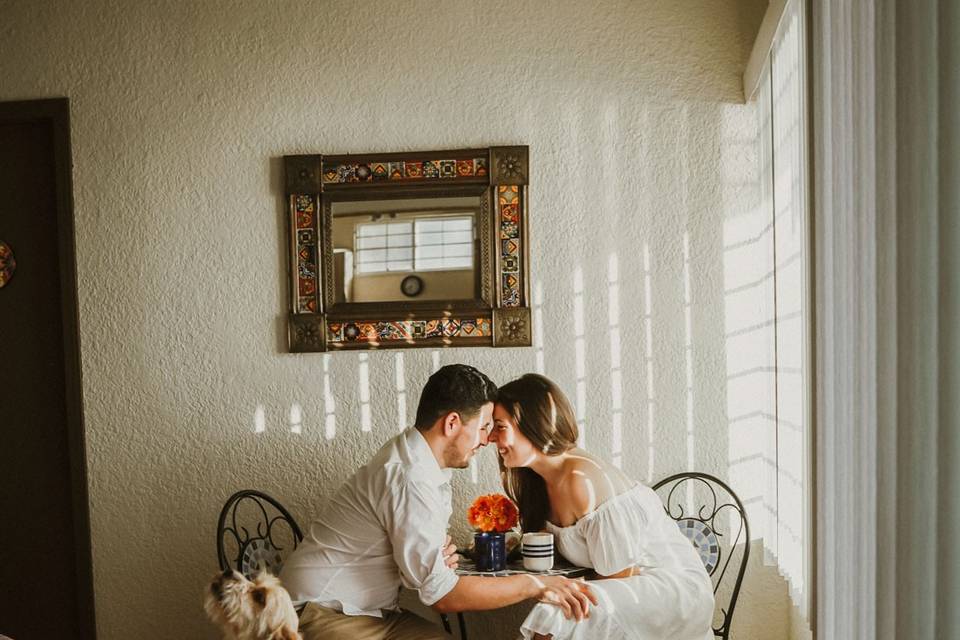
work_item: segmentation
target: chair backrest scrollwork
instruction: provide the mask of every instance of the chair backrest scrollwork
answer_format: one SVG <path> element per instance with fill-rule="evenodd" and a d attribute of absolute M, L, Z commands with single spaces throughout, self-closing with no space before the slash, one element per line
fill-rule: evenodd
<path fill-rule="evenodd" d="M 217 534 L 217 553 L 221 570 L 234 569 L 249 577 L 260 571 L 266 570 L 276 575 L 281 569 L 285 552 L 296 548 L 303 538 L 302 532 L 293 517 L 278 501 L 266 494 L 255 490 L 243 490 L 235 493 L 227 500 L 219 516 Z"/>
<path fill-rule="evenodd" d="M 684 472 L 664 478 L 652 487 L 663 499 L 667 515 L 676 521 L 681 531 L 693 544 L 713 582 L 715 594 L 730 592 L 726 604 L 717 600 L 722 616 L 719 626 L 714 627 L 714 636 L 728 640 L 733 616 L 749 557 L 750 545 L 749 525 L 744 507 L 739 498 L 727 484 L 712 475 L 698 472 Z M 742 542 L 742 552 L 735 553 Z M 737 560 L 731 568 L 731 562 L 736 557 Z"/>

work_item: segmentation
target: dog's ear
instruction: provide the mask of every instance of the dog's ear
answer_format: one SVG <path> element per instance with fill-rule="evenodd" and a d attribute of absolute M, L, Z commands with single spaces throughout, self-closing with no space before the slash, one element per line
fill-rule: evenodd
<path fill-rule="evenodd" d="M 297 632 L 285 626 L 276 630 L 269 636 L 268 640 L 302 640 L 302 636 Z"/>

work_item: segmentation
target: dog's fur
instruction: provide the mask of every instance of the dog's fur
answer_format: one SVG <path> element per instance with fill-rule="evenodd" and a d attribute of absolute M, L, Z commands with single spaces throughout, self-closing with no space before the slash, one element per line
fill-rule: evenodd
<path fill-rule="evenodd" d="M 229 570 L 215 576 L 207 590 L 204 605 L 207 615 L 224 630 L 225 640 L 303 640 L 298 631 L 298 618 L 289 595 L 277 578 L 268 573 L 259 573 L 252 582 L 238 572 Z"/>

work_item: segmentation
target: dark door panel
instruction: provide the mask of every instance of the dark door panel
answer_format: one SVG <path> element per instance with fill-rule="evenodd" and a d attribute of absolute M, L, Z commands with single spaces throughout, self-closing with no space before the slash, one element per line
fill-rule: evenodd
<path fill-rule="evenodd" d="M 76 297 L 70 176 L 68 108 L 65 99 L 0 104 L 0 240 L 12 250 L 17 268 L 0 292 L 0 581 L 5 595 L 0 598 L 0 632 L 18 640 L 94 637 L 91 573 L 76 318 Z"/>

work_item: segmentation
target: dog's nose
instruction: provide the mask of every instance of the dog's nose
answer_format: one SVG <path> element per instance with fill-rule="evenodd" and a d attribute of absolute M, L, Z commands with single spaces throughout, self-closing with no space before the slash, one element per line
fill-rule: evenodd
<path fill-rule="evenodd" d="M 231 569 L 227 569 L 223 572 L 221 577 L 225 579 L 227 578 L 231 578 L 233 575 L 233 570 Z"/>

